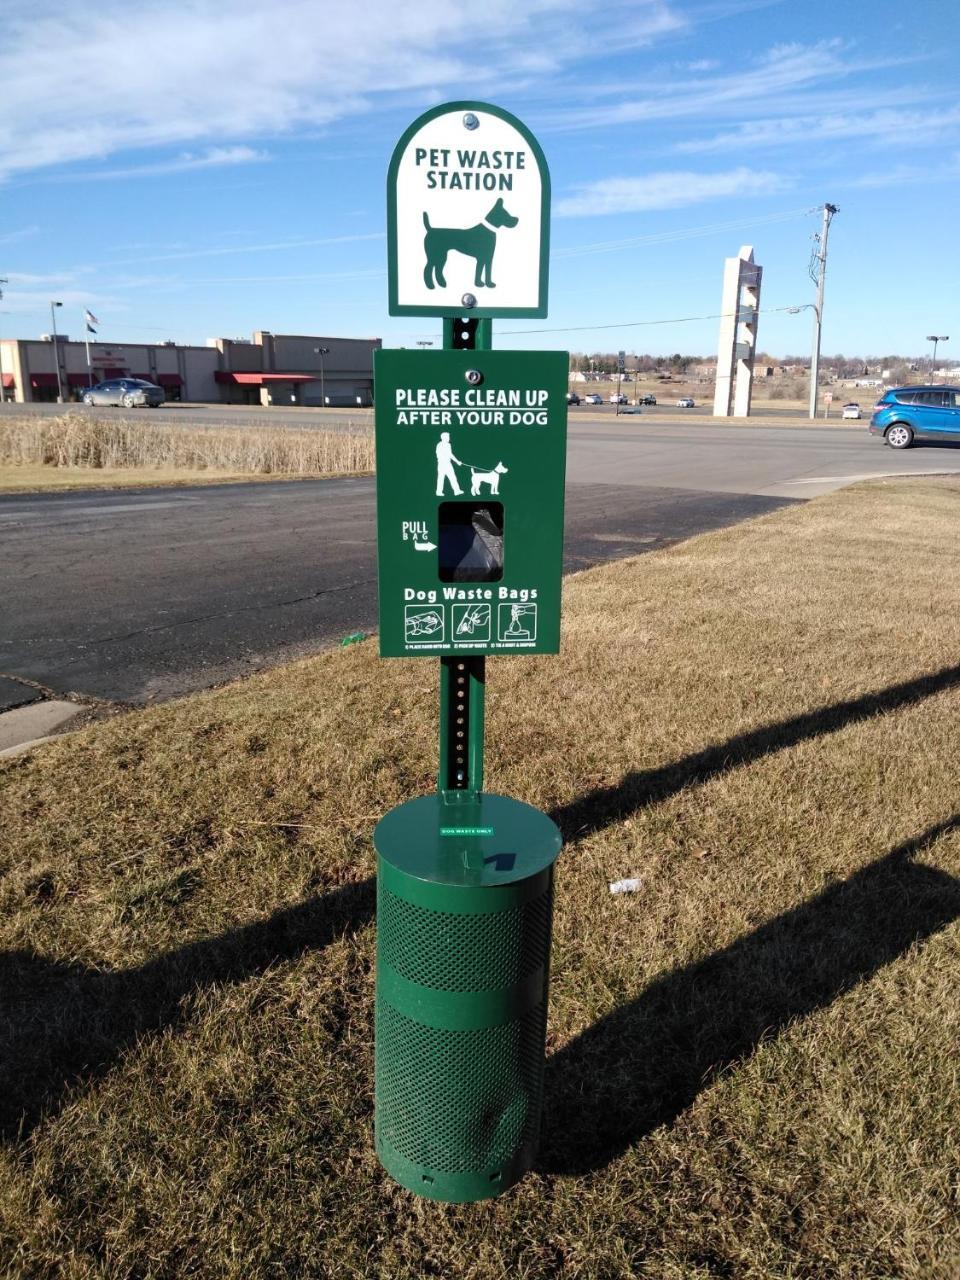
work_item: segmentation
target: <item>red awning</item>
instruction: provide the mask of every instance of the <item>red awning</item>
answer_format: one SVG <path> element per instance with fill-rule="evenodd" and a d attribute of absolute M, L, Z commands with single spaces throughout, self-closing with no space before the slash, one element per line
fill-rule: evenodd
<path fill-rule="evenodd" d="M 87 386 L 91 383 L 88 373 L 68 373 L 66 376 L 68 385 L 72 387 Z"/>
<path fill-rule="evenodd" d="M 215 378 L 217 382 L 226 384 L 259 386 L 274 382 L 295 382 L 299 383 L 316 381 L 320 380 L 320 374 L 240 372 L 215 371 Z"/>
<path fill-rule="evenodd" d="M 104 372 L 104 379 L 115 379 L 130 376 L 125 369 L 117 367 L 105 367 Z"/>
<path fill-rule="evenodd" d="M 11 374 L 4 373 L 2 379 L 2 385 L 4 389 L 14 389 L 15 385 L 14 376 Z"/>
<path fill-rule="evenodd" d="M 177 373 L 158 373 L 156 379 L 157 384 L 163 387 L 180 387 L 182 383 L 181 375 Z"/>
<path fill-rule="evenodd" d="M 55 388 L 58 386 L 56 373 L 31 373 L 30 378 L 31 386 L 36 389 L 49 388 Z"/>

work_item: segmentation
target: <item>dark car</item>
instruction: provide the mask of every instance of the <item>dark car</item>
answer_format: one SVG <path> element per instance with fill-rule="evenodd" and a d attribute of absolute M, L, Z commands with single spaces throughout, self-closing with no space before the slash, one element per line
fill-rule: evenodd
<path fill-rule="evenodd" d="M 123 378 L 105 381 L 85 390 L 82 395 L 83 403 L 89 405 L 115 405 L 130 408 L 140 406 L 158 407 L 165 402 L 166 396 L 163 388 L 146 380 L 129 378 Z"/>
<path fill-rule="evenodd" d="M 572 391 L 567 393 L 566 401 L 567 405 L 580 405 L 581 401 L 579 395 Z"/>
<path fill-rule="evenodd" d="M 951 439 L 960 439 L 960 390 L 946 386 L 916 386 L 892 389 L 886 392 L 875 405 L 869 426 L 870 434 L 882 436 L 887 444 L 896 449 L 905 449 L 912 445 L 916 437 Z"/>
<path fill-rule="evenodd" d="M 648 406 L 657 406 L 657 400 L 656 396 L 650 393 L 637 397 L 637 404 Z"/>

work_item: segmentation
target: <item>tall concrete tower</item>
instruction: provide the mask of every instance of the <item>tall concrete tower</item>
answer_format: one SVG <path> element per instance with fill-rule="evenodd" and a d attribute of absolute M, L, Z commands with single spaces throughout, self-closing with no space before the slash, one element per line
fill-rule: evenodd
<path fill-rule="evenodd" d="M 750 412 L 762 273 L 762 267 L 755 263 L 752 246 L 743 246 L 737 256 L 725 260 L 714 409 L 714 416 L 748 416 Z"/>

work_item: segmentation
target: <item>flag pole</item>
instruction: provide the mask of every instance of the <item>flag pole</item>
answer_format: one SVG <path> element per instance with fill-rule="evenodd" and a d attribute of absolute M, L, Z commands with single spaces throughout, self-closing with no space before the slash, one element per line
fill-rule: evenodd
<path fill-rule="evenodd" d="M 86 360 L 88 372 L 88 389 L 93 386 L 91 357 L 90 354 L 89 337 L 90 327 L 87 318 L 87 313 L 85 309 L 83 318 L 84 320 L 84 336 L 86 356 Z"/>

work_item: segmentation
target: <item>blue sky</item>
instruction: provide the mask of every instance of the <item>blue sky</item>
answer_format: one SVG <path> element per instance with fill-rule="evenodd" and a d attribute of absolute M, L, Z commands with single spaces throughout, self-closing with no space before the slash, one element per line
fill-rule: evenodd
<path fill-rule="evenodd" d="M 442 0 L 291 0 L 218 2 L 37 0 L 30 7 L 0 1 L 0 275 L 10 278 L 0 308 L 0 335 L 34 336 L 49 329 L 49 299 L 64 301 L 59 327 L 78 337 L 83 306 L 100 316 L 102 341 L 204 340 L 213 336 L 248 336 L 254 330 L 383 337 L 388 346 L 438 337 L 440 322 L 386 316 L 385 175 L 392 147 L 419 112 L 446 100 L 476 97 L 518 114 L 542 142 L 551 170 L 554 195 L 549 319 L 494 322 L 499 346 L 699 353 L 715 351 L 717 319 L 661 323 L 718 312 L 723 258 L 751 243 L 764 270 L 759 346 L 778 355 L 810 350 L 810 313 L 777 311 L 813 299 L 806 266 L 824 200 L 840 206 L 831 231 L 823 337 L 826 353 L 927 353 L 926 333 L 954 334 L 940 354 L 960 356 L 956 230 L 960 184 L 960 11 L 954 0 L 925 0 L 908 8 L 888 0 L 642 0 L 591 7 L 578 0 L 486 0 L 476 7 Z"/>

